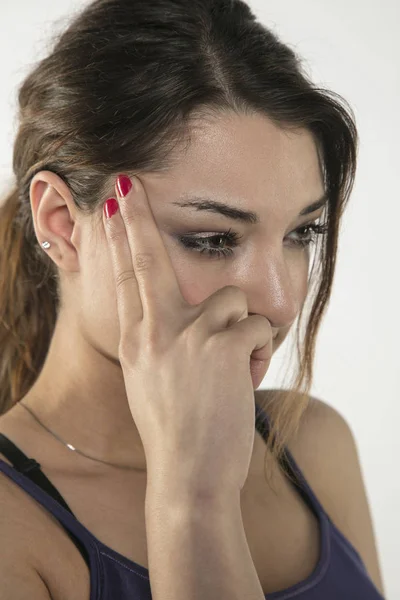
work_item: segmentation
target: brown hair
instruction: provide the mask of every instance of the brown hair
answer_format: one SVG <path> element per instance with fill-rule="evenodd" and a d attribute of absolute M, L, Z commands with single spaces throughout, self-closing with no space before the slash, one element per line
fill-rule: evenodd
<path fill-rule="evenodd" d="M 320 153 L 325 185 L 329 198 L 325 214 L 327 229 L 316 249 L 308 298 L 312 301 L 303 336 L 300 329 L 307 304 L 302 309 L 296 329 L 298 369 L 293 381 L 276 403 L 273 396 L 259 404 L 268 412 L 271 424 L 268 446 L 274 456 L 280 459 L 286 442 L 296 431 L 309 398 L 313 374 L 313 361 L 317 334 L 330 297 L 335 269 L 338 235 L 342 215 L 354 183 L 358 139 L 354 115 L 344 99 L 332 92 L 315 86 L 303 70 L 300 58 L 273 33 L 257 21 L 249 6 L 240 0 L 191 0 L 189 11 L 185 0 L 96 0 L 76 15 L 63 33 L 56 36 L 52 50 L 28 75 L 19 88 L 19 127 L 14 145 L 13 164 L 15 183 L 0 211 L 0 348 L 0 413 L 5 412 L 25 395 L 34 383 L 45 361 L 58 313 L 60 300 L 58 272 L 54 263 L 40 247 L 34 232 L 30 202 L 30 184 L 34 175 L 41 170 L 52 170 L 68 185 L 77 207 L 89 214 L 95 213 L 103 203 L 106 181 L 115 173 L 165 170 L 171 165 L 172 151 L 184 140 L 190 140 L 190 128 L 194 120 L 226 111 L 265 115 L 283 129 L 303 127 L 311 132 Z"/>

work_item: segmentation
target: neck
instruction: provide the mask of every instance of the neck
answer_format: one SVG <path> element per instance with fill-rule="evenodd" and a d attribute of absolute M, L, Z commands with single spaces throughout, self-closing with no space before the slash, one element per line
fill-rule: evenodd
<path fill-rule="evenodd" d="M 60 313 L 45 362 L 38 379 L 23 399 L 24 404 L 28 405 L 45 425 L 67 442 L 89 455 L 114 464 L 130 466 L 146 470 L 146 461 L 143 446 L 129 408 L 121 367 L 118 361 L 106 355 L 91 345 L 77 328 L 71 326 L 72 319 L 66 319 Z"/>

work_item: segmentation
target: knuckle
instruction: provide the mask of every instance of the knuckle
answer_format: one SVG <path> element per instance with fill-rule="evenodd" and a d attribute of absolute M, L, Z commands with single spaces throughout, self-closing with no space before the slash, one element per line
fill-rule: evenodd
<path fill-rule="evenodd" d="M 240 287 L 232 285 L 229 285 L 224 288 L 229 295 L 232 295 L 233 298 L 247 302 L 247 298 L 246 294 Z"/>
<path fill-rule="evenodd" d="M 183 347 L 189 350 L 193 348 L 198 349 L 201 345 L 205 339 L 208 340 L 208 335 L 204 328 L 203 323 L 199 319 L 197 314 L 194 319 L 189 318 L 187 322 L 182 322 L 179 329 L 177 331 L 177 337 L 181 340 Z"/>
<path fill-rule="evenodd" d="M 208 337 L 206 341 L 206 345 L 209 351 L 217 355 L 220 355 L 221 351 L 226 347 L 227 343 L 227 337 L 223 333 L 225 332 L 219 332 Z"/>
<path fill-rule="evenodd" d="M 146 343 L 146 348 L 152 352 L 156 352 L 161 351 L 164 344 L 165 335 L 159 328 L 152 326 L 154 327 L 149 328 L 145 339 Z"/>
<path fill-rule="evenodd" d="M 135 278 L 135 274 L 133 270 L 132 269 L 119 272 L 116 276 L 116 285 L 118 289 L 121 285 L 122 287 L 126 281 L 129 281 Z"/>
<path fill-rule="evenodd" d="M 253 315 L 253 317 L 258 327 L 263 328 L 267 333 L 271 333 L 271 325 L 269 320 L 267 317 L 260 315 Z"/>
<path fill-rule="evenodd" d="M 146 350 L 146 353 L 150 354 L 154 359 L 161 359 L 166 356 L 166 355 L 171 348 L 171 336 L 169 331 L 162 327 L 157 326 L 153 324 L 152 326 L 148 326 L 143 334 L 143 346 Z"/>
<path fill-rule="evenodd" d="M 132 226 L 136 224 L 137 224 L 138 218 L 138 214 L 133 212 L 130 208 L 130 210 L 126 210 L 126 207 L 124 211 L 122 208 L 123 212 L 123 215 L 124 221 L 127 226 Z"/>
<path fill-rule="evenodd" d="M 126 342 L 121 338 L 120 343 L 118 349 L 118 353 L 119 359 L 122 363 L 126 362 L 127 357 L 129 353 Z"/>
<path fill-rule="evenodd" d="M 120 344 L 119 343 L 118 353 L 119 359 L 122 365 L 128 365 L 131 360 L 133 355 L 132 342 L 128 339 L 121 337 Z"/>
<path fill-rule="evenodd" d="M 154 264 L 154 257 L 151 253 L 145 252 L 147 253 L 140 252 L 133 255 L 133 260 L 135 272 L 147 272 Z"/>
<path fill-rule="evenodd" d="M 241 339 L 237 332 L 232 330 L 228 333 L 226 330 L 217 333 L 208 338 L 205 344 L 206 353 L 210 356 L 212 356 L 216 367 L 223 369 L 232 364 L 231 360 L 235 361 L 241 357 L 239 356 L 243 353 L 242 348 Z M 229 360 L 227 360 L 227 356 L 229 356 Z"/>
<path fill-rule="evenodd" d="M 126 234 L 125 233 L 122 229 L 118 228 L 113 224 L 112 226 L 110 225 L 108 226 L 109 236 L 112 242 L 117 243 L 121 241 L 122 241 Z"/>
<path fill-rule="evenodd" d="M 140 344 L 137 339 L 133 339 L 130 334 L 126 332 L 121 334 L 121 336 L 118 348 L 118 354 L 119 360 L 122 366 L 128 368 L 132 368 L 136 365 L 138 365 L 142 357 L 142 353 L 140 348 Z"/>

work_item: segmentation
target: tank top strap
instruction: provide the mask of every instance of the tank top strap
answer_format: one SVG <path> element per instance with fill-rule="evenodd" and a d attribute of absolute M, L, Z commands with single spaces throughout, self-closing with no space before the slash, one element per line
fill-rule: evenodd
<path fill-rule="evenodd" d="M 91 533 L 78 521 L 63 498 L 40 469 L 40 464 L 34 459 L 28 457 L 10 440 L 0 433 L 0 451 L 15 466 L 11 466 L 0 458 L 0 471 L 4 474 L 37 501 L 59 521 L 72 541 L 79 549 L 88 567 L 98 552 Z"/>
<path fill-rule="evenodd" d="M 0 451 L 13 465 L 16 470 L 25 475 L 60 503 L 67 510 L 72 514 L 74 514 L 64 499 L 41 470 L 41 466 L 34 458 L 29 458 L 8 438 L 3 434 L 0 433 Z"/>
<path fill-rule="evenodd" d="M 283 456 L 280 462 L 285 472 L 289 472 L 294 481 L 288 477 L 288 479 L 294 486 L 311 509 L 319 515 L 323 515 L 329 519 L 329 516 L 326 512 L 315 493 L 309 484 L 304 475 L 287 446 L 285 446 Z M 256 404 L 256 426 L 265 440 L 267 440 L 270 430 L 270 421 L 267 414 L 260 406 Z"/>

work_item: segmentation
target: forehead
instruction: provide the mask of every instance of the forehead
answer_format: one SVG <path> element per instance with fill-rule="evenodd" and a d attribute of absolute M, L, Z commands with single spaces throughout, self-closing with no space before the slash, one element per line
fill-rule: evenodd
<path fill-rule="evenodd" d="M 290 198 L 292 202 L 310 202 L 321 195 L 324 189 L 321 166 L 316 144 L 311 132 L 303 128 L 284 130 L 262 115 L 234 115 L 230 114 L 209 120 L 196 123 L 190 131 L 190 143 L 180 157 L 173 169 L 174 173 L 195 188 L 207 186 L 215 191 L 221 190 L 232 197 L 236 196 L 246 198 L 270 198 L 271 202 L 275 199 L 282 202 Z"/>
<path fill-rule="evenodd" d="M 190 139 L 186 146 L 177 147 L 172 167 L 167 172 L 141 174 L 140 177 L 154 205 L 162 211 L 179 196 L 194 194 L 210 197 L 222 202 L 227 202 L 241 208 L 254 210 L 265 215 L 271 211 L 285 218 L 297 217 L 300 210 L 322 196 L 324 189 L 322 170 L 317 148 L 312 134 L 306 129 L 283 130 L 263 115 L 239 115 L 229 113 L 195 121 L 190 129 Z"/>

